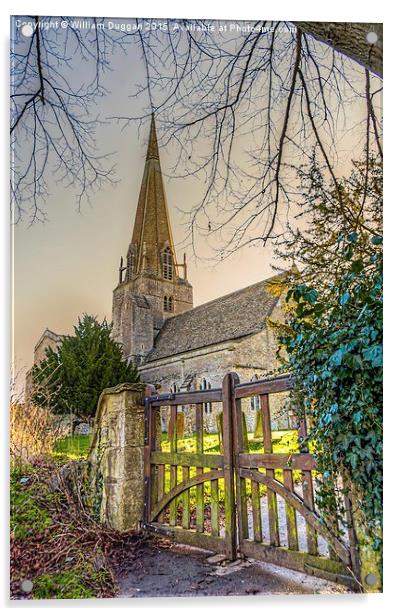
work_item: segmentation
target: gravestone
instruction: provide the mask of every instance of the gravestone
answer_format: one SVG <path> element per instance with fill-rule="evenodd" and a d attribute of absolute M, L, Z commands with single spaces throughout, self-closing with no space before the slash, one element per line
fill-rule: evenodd
<path fill-rule="evenodd" d="M 262 412 L 259 408 L 256 412 L 255 426 L 254 435 L 254 439 L 260 440 L 263 439 L 263 435 L 262 416 Z"/>
<path fill-rule="evenodd" d="M 91 433 L 92 431 L 90 424 L 85 422 L 81 422 L 75 427 L 74 434 L 77 435 L 87 435 Z"/>

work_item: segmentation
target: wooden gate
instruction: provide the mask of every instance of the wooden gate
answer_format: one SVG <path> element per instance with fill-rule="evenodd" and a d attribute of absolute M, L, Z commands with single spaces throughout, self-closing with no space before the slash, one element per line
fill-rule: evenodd
<path fill-rule="evenodd" d="M 251 557 L 340 582 L 355 589 L 359 588 L 356 537 L 352 526 L 350 494 L 342 488 L 336 492 L 340 507 L 345 509 L 348 527 L 339 529 L 336 520 L 331 519 L 327 526 L 316 511 L 315 496 L 317 470 L 313 455 L 305 449 L 306 419 L 293 420 L 297 444 L 292 450 L 281 453 L 274 451 L 270 403 L 271 396 L 289 391 L 293 385 L 290 377 L 279 377 L 240 385 L 237 374 L 229 373 L 224 378 L 222 388 L 155 396 L 155 390 L 148 390 L 145 402 L 145 506 L 143 527 L 153 532 L 166 535 L 175 541 L 223 553 L 233 561 L 238 555 Z M 243 407 L 250 400 L 257 400 L 261 427 L 259 439 L 249 440 Z M 192 417 L 190 439 L 178 433 L 178 410 L 182 407 L 186 417 Z M 206 412 L 211 405 L 219 405 L 218 432 L 209 433 Z M 163 413 L 164 431 L 161 430 L 161 408 Z"/>

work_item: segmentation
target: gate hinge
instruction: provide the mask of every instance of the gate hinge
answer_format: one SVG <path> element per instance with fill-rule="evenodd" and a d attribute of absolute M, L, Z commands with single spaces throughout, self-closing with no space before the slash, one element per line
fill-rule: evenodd
<path fill-rule="evenodd" d="M 145 403 L 149 403 L 157 401 L 162 401 L 173 400 L 175 399 L 175 395 L 174 393 L 170 393 L 168 394 L 162 394 L 151 396 L 147 396 L 143 399 Z"/>
<path fill-rule="evenodd" d="M 164 535 L 172 539 L 174 538 L 174 531 L 167 528 L 163 528 L 153 524 L 144 522 L 140 525 L 143 530 L 147 530 L 154 533 Z"/>

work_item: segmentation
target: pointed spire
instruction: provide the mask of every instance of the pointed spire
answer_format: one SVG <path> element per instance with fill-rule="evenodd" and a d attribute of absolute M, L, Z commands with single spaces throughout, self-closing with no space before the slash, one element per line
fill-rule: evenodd
<path fill-rule="evenodd" d="M 147 153 L 146 160 L 154 159 L 159 160 L 159 152 L 157 138 L 156 130 L 154 113 L 152 113 L 151 118 L 150 134 L 149 139 Z"/>
<path fill-rule="evenodd" d="M 172 255 L 172 264 L 174 275 L 177 275 L 176 258 L 165 192 L 163 182 L 158 147 L 154 114 L 152 114 L 146 159 L 141 187 L 136 212 L 133 233 L 128 252 L 128 261 L 130 256 L 130 266 L 128 266 L 127 279 L 140 272 L 146 272 L 163 278 L 162 256 L 164 251 L 168 248 Z"/>

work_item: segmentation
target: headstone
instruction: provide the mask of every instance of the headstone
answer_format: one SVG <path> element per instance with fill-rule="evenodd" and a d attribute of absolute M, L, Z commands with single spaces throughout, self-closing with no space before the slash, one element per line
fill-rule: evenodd
<path fill-rule="evenodd" d="M 259 408 L 256 412 L 255 428 L 254 433 L 254 439 L 262 439 L 263 437 L 262 415 L 262 413 L 260 409 Z"/>
<path fill-rule="evenodd" d="M 76 426 L 75 431 L 74 430 L 75 435 L 86 435 L 90 434 L 92 430 L 90 424 L 89 424 L 85 422 L 81 422 Z"/>

